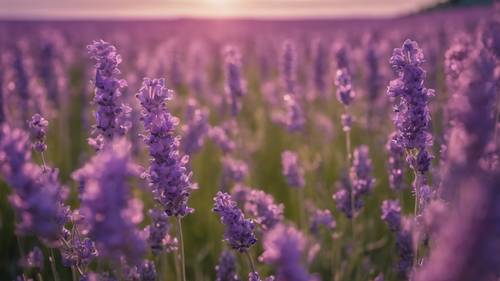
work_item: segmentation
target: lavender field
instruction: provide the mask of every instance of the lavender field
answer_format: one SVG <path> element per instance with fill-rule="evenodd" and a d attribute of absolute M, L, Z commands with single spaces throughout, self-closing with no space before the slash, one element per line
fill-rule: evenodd
<path fill-rule="evenodd" d="M 0 21 L 0 280 L 143 281 L 241 280 L 318 281 L 410 280 L 415 281 L 500 281 L 500 170 L 499 166 L 500 30 L 500 4 L 487 6 L 437 10 L 393 18 L 283 20 L 213 19 L 135 20 Z"/>

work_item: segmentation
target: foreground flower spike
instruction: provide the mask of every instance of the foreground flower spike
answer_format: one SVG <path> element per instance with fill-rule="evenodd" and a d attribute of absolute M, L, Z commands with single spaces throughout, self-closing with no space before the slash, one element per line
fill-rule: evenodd
<path fill-rule="evenodd" d="M 446 162 L 443 168 L 443 190 L 440 191 L 446 196 L 451 196 L 458 190 L 454 187 L 459 183 L 460 178 L 455 175 L 470 174 L 484 165 L 477 165 L 477 160 L 483 158 L 486 152 L 488 144 L 494 140 L 494 136 L 496 123 L 495 116 L 492 105 L 496 103 L 495 98 L 498 99 L 498 91 L 495 87 L 495 81 L 498 81 L 495 76 L 495 62 L 492 55 L 487 52 L 484 48 L 478 48 L 471 52 L 469 57 L 464 62 L 465 68 L 459 77 L 460 86 L 455 96 L 455 100 L 454 104 L 450 104 L 456 118 L 454 118 L 454 126 L 450 131 L 450 135 L 447 149 Z"/>
<path fill-rule="evenodd" d="M 165 79 L 151 79 L 145 78 L 137 96 L 143 108 L 142 117 L 146 133 L 144 139 L 149 148 L 149 153 L 151 157 L 149 169 L 144 174 L 148 180 L 153 192 L 155 200 L 162 206 L 168 216 L 183 217 L 194 211 L 188 207 L 187 202 L 191 191 L 197 187 L 191 181 L 192 174 L 187 168 L 189 157 L 181 154 L 179 150 L 180 139 L 175 133 L 175 128 L 180 121 L 169 113 L 165 103 L 172 98 L 172 91 L 166 88 Z"/>
<path fill-rule="evenodd" d="M 127 132 L 131 125 L 130 121 L 126 120 L 122 115 L 127 113 L 130 109 L 128 106 L 119 104 L 119 99 L 121 95 L 121 89 L 127 85 L 126 81 L 118 78 L 120 71 L 118 67 L 122 60 L 115 47 L 109 43 L 102 40 L 96 41 L 86 47 L 92 59 L 96 60 L 95 68 L 96 70 L 94 83 L 95 87 L 95 94 L 92 102 L 97 106 L 95 114 L 96 118 L 96 124 L 93 131 L 94 137 L 89 139 L 89 143 L 98 150 L 101 149 L 105 142 L 110 141 L 113 137 L 123 135 Z"/>
<path fill-rule="evenodd" d="M 243 79 L 243 76 L 241 68 L 241 55 L 238 50 L 233 46 L 228 46 L 224 49 L 225 63 L 225 90 L 226 94 L 230 101 L 231 109 L 231 114 L 235 117 L 241 109 L 241 103 L 240 99 L 245 95 L 246 91 L 246 83 Z"/>
<path fill-rule="evenodd" d="M 497 254 L 500 244 L 498 233 L 499 217 L 500 211 L 498 185 L 500 178 L 498 170 L 486 172 L 477 172 L 472 175 L 452 175 L 461 179 L 454 188 L 459 189 L 459 194 L 449 207 L 444 210 L 448 214 L 439 222 L 441 226 L 434 237 L 430 254 L 422 266 L 414 275 L 412 279 L 418 281 L 444 281 L 489 280 L 497 280 L 500 273 L 500 260 Z"/>
<path fill-rule="evenodd" d="M 136 227 L 142 220 L 142 203 L 132 199 L 130 186 L 127 181 L 132 176 L 137 174 L 137 169 L 132 163 L 130 157 L 130 145 L 125 139 L 116 139 L 97 154 L 82 168 L 77 173 L 77 177 L 83 179 L 85 186 L 81 200 L 81 213 L 85 220 L 85 229 L 95 244 L 101 258 L 108 258 L 117 264 L 123 257 L 131 265 L 138 264 L 146 252 L 146 242 Z"/>
<path fill-rule="evenodd" d="M 429 171 L 432 155 L 428 152 L 427 148 L 432 145 L 432 136 L 429 131 L 430 115 L 428 104 L 430 97 L 434 96 L 434 90 L 428 89 L 423 86 L 425 75 L 425 71 L 420 67 L 424 62 L 424 56 L 422 51 L 416 42 L 407 39 L 401 48 L 395 48 L 389 62 L 398 75 L 398 78 L 391 81 L 387 91 L 387 95 L 392 98 L 398 98 L 399 102 L 395 107 L 395 111 L 394 122 L 397 130 L 395 140 L 397 144 L 404 148 L 407 154 L 407 162 L 415 173 L 414 187 L 415 193 L 415 215 L 418 215 L 419 203 L 419 194 L 421 186 L 425 185 L 425 179 L 424 175 Z"/>
<path fill-rule="evenodd" d="M 40 114 L 36 114 L 32 116 L 31 120 L 28 121 L 28 126 L 32 140 L 33 140 L 33 144 L 32 146 L 35 151 L 42 153 L 47 149 L 47 145 L 45 143 L 46 135 L 46 131 L 49 123 Z"/>
<path fill-rule="evenodd" d="M 237 206 L 236 202 L 232 200 L 231 196 L 228 193 L 218 192 L 214 200 L 215 201 L 213 211 L 219 214 L 221 218 L 221 221 L 225 226 L 224 240 L 235 250 L 241 252 L 245 252 L 253 245 L 257 242 L 254 232 L 255 225 L 253 221 L 245 218 L 243 213 Z"/>
<path fill-rule="evenodd" d="M 311 280 L 311 277 L 301 263 L 306 245 L 306 241 L 303 234 L 293 227 L 280 224 L 265 234 L 263 242 L 264 248 L 264 252 L 259 259 L 264 262 L 276 266 L 276 281 L 304 281 Z"/>
<path fill-rule="evenodd" d="M 286 178 L 288 185 L 295 188 L 302 188 L 305 186 L 304 173 L 298 162 L 298 156 L 294 152 L 286 150 L 281 155 L 282 170 L 283 174 Z"/>
<path fill-rule="evenodd" d="M 36 235 L 49 246 L 54 245 L 58 240 L 63 227 L 67 220 L 67 209 L 62 202 L 66 199 L 67 193 L 65 187 L 60 184 L 58 180 L 58 170 L 49 168 L 44 172 L 42 168 L 35 164 L 31 160 L 31 151 L 29 143 L 29 137 L 27 133 L 19 129 L 12 129 L 6 123 L 1 127 L 0 136 L 0 174 L 2 178 L 12 189 L 13 193 L 9 196 L 9 200 L 13 207 L 16 215 L 16 233 L 21 236 Z"/>
<path fill-rule="evenodd" d="M 219 257 L 219 262 L 215 269 L 216 271 L 216 281 L 238 281 L 240 280 L 237 273 L 236 262 L 236 258 L 232 253 L 231 251 L 225 250 L 221 253 L 220 259 Z"/>
<path fill-rule="evenodd" d="M 297 73 L 296 58 L 297 55 L 295 46 L 292 41 L 287 40 L 283 43 L 282 47 L 281 68 L 281 79 L 283 87 L 285 91 L 285 94 L 289 94 L 294 95 L 296 92 L 296 77 Z"/>

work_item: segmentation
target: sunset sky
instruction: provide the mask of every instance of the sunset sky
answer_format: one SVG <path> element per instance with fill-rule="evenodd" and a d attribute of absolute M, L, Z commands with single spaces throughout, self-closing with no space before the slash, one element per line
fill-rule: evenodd
<path fill-rule="evenodd" d="M 256 18 L 277 17 L 285 18 L 294 17 L 345 17 L 368 16 L 389 16 L 402 14 L 414 11 L 440 1 L 438 0 L 0 0 L 0 18 L 92 18 L 155 17 L 246 17 Z"/>

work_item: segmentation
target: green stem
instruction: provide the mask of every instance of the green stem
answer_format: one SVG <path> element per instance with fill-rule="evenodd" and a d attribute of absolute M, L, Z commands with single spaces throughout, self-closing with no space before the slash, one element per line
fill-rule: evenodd
<path fill-rule="evenodd" d="M 49 259 L 51 266 L 52 273 L 53 275 L 54 281 L 60 281 L 56 267 L 56 266 L 53 248 L 49 248 L 49 250 L 50 254 Z"/>
<path fill-rule="evenodd" d="M 177 229 L 179 238 L 180 248 L 180 257 L 181 265 L 182 281 L 186 281 L 185 262 L 184 246 L 183 239 L 182 227 L 181 222 L 181 218 L 179 217 L 176 218 L 177 224 Z"/>
<path fill-rule="evenodd" d="M 37 272 L 37 280 L 39 281 L 43 281 L 43 278 L 41 274 L 39 273 L 41 272 Z"/>
<path fill-rule="evenodd" d="M 77 281 L 78 280 L 77 277 L 77 273 L 75 267 L 76 266 L 71 266 L 72 278 L 73 281 Z"/>
<path fill-rule="evenodd" d="M 248 252 L 249 251 L 246 251 L 244 252 L 248 260 L 250 268 L 252 272 L 256 272 L 255 266 L 253 260 L 251 256 Z"/>

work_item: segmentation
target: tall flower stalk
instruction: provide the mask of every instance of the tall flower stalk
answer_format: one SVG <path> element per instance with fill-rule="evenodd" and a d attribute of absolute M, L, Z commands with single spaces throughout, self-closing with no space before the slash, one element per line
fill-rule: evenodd
<path fill-rule="evenodd" d="M 198 187 L 191 180 L 192 174 L 187 167 L 189 159 L 188 155 L 183 155 L 179 148 L 180 142 L 180 137 L 176 136 L 175 129 L 179 122 L 177 118 L 171 115 L 166 106 L 166 102 L 172 98 L 173 92 L 166 87 L 164 79 L 151 79 L 145 78 L 137 96 L 143 108 L 142 113 L 142 118 L 146 132 L 144 136 L 144 140 L 148 146 L 151 158 L 149 167 L 144 175 L 153 191 L 153 195 L 163 211 L 169 216 L 176 218 L 177 229 L 178 233 L 182 280 L 186 281 L 184 250 L 181 219 L 195 210 L 187 206 L 190 192 Z"/>
<path fill-rule="evenodd" d="M 414 173 L 414 180 L 413 185 L 415 197 L 414 214 L 415 220 L 419 214 L 419 208 L 423 198 L 427 194 L 423 190 L 428 188 L 426 182 L 426 174 L 429 170 L 431 162 L 432 156 L 428 151 L 428 147 L 432 146 L 432 136 L 429 130 L 429 126 L 431 118 L 428 104 L 429 100 L 434 94 L 434 90 L 428 89 L 423 86 L 426 73 L 421 66 L 424 62 L 424 55 L 417 42 L 407 39 L 401 48 L 395 48 L 390 59 L 390 64 L 398 75 L 397 79 L 391 81 L 387 91 L 387 95 L 392 98 L 398 99 L 395 109 L 394 121 L 396 128 L 396 135 L 393 141 L 400 145 L 406 151 L 406 160 Z M 415 255 L 415 259 L 418 260 L 418 251 Z"/>

